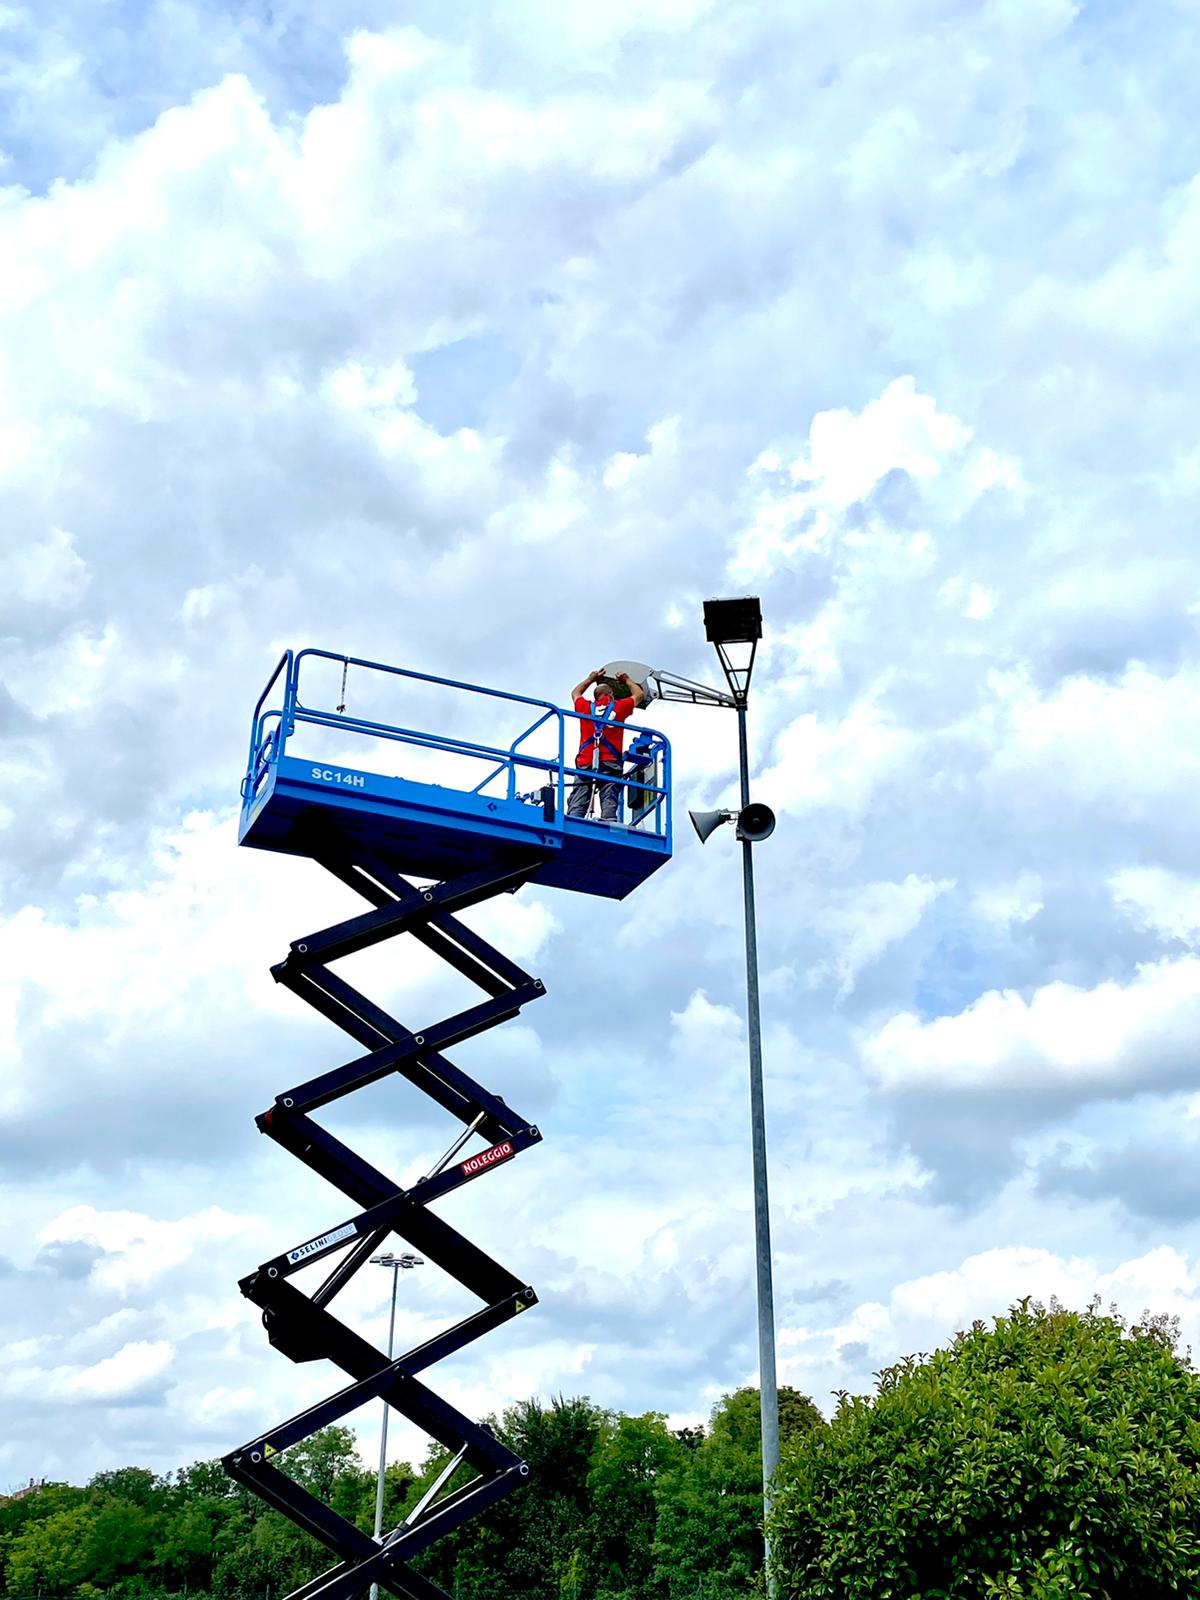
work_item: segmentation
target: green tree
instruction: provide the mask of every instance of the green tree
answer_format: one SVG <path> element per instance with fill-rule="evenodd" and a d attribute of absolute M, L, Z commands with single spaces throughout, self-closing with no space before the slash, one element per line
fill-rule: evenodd
<path fill-rule="evenodd" d="M 172 1482 L 172 1499 L 177 1503 L 204 1500 L 231 1501 L 247 1492 L 230 1478 L 220 1460 L 201 1460 L 177 1471 Z"/>
<path fill-rule="evenodd" d="M 480 1517 L 434 1546 L 420 1564 L 430 1577 L 462 1600 L 492 1600 L 495 1595 L 527 1597 L 531 1600 L 590 1600 L 592 1578 L 587 1568 L 590 1502 L 589 1479 L 595 1449 L 611 1418 L 585 1398 L 557 1399 L 545 1406 L 534 1399 L 510 1408 L 492 1428 L 530 1466 L 527 1482 Z M 444 1452 L 434 1451 L 412 1493 L 414 1501 L 445 1458 Z M 454 1487 L 471 1475 L 463 1469 L 451 1482 Z"/>
<path fill-rule="evenodd" d="M 211 1582 L 216 1526 L 206 1507 L 200 1504 L 180 1506 L 162 1519 L 158 1540 L 153 1555 L 152 1569 L 167 1590 L 172 1592 L 185 1588 L 207 1588 Z"/>
<path fill-rule="evenodd" d="M 752 1592 L 763 1563 L 761 1418 L 759 1390 L 747 1387 L 725 1396 L 712 1412 L 709 1430 L 678 1467 L 664 1474 L 658 1490 L 658 1516 L 655 1552 L 659 1581 L 670 1600 L 729 1600 Z M 786 1385 L 779 1390 L 780 1437 L 791 1442 L 824 1425 L 819 1412 L 808 1398 Z"/>
<path fill-rule="evenodd" d="M 55 1511 L 44 1517 L 27 1521 L 21 1531 L 10 1537 L 6 1567 L 6 1585 L 11 1593 L 22 1595 L 64 1596 L 89 1579 L 89 1546 L 95 1520 L 95 1510 L 88 1503 L 78 1503 L 70 1507 Z"/>
<path fill-rule="evenodd" d="M 408 1462 L 400 1461 L 388 1464 L 385 1472 L 382 1526 L 385 1533 L 397 1527 L 407 1511 L 414 1505 L 426 1480 L 425 1475 L 416 1473 Z M 355 1484 L 347 1474 L 343 1476 L 335 1493 L 335 1508 L 365 1532 L 373 1533 L 377 1487 L 376 1471 L 364 1471 Z M 443 1460 L 445 1452 L 438 1451 Z"/>
<path fill-rule="evenodd" d="M 882 1373 L 874 1398 L 843 1396 L 832 1425 L 791 1444 L 784 1454 L 772 1530 L 781 1593 L 793 1600 L 869 1600 L 922 1596 L 948 1600 L 1117 1600 L 1157 1600 L 1200 1593 L 1200 1379 L 1175 1350 L 1171 1328 L 1153 1318 L 1133 1327 L 1093 1306 L 1084 1314 L 1023 1302 L 989 1328 L 980 1323 L 931 1356 L 906 1360 Z"/>
<path fill-rule="evenodd" d="M 171 1482 L 159 1538 L 150 1569 L 166 1591 L 207 1589 L 211 1586 L 215 1561 L 231 1541 L 225 1536 L 232 1525 L 246 1531 L 264 1508 L 258 1500 L 229 1477 L 220 1461 L 201 1461 L 178 1471 Z"/>
<path fill-rule="evenodd" d="M 666 1474 L 678 1469 L 687 1460 L 687 1447 L 667 1429 L 664 1416 L 656 1412 L 635 1417 L 619 1416 L 600 1432 L 588 1477 L 588 1488 L 591 1500 L 590 1567 L 594 1575 L 596 1600 L 654 1600 L 665 1592 L 661 1580 L 656 1576 L 653 1550 L 657 1523 L 656 1488 Z M 573 1588 L 566 1600 L 576 1600 Z"/>
<path fill-rule="evenodd" d="M 79 1555 L 83 1564 L 83 1582 L 108 1590 L 122 1581 L 147 1574 L 153 1566 L 155 1552 L 159 1547 L 173 1484 L 144 1468 L 125 1467 L 98 1472 L 89 1481 L 86 1492 L 90 1518 L 89 1530 Z"/>
<path fill-rule="evenodd" d="M 272 1595 L 284 1595 L 335 1564 L 335 1558 L 314 1539 L 277 1512 L 267 1509 L 252 1521 L 240 1521 L 227 1531 L 214 1567 L 212 1585 L 213 1595 L 239 1600 L 248 1595 L 261 1596 L 269 1589 Z"/>
<path fill-rule="evenodd" d="M 347 1426 L 333 1425 L 320 1430 L 289 1449 L 275 1463 L 319 1499 L 328 1504 L 332 1501 L 342 1479 L 363 1477 L 364 1470 L 359 1462 L 355 1434 Z"/>
<path fill-rule="evenodd" d="M 118 1579 L 141 1572 L 149 1567 L 153 1553 L 159 1545 L 164 1518 L 162 1513 L 108 1495 L 94 1501 L 91 1510 L 91 1524 L 84 1552 L 86 1581 L 107 1589 Z"/>
<path fill-rule="evenodd" d="M 0 1500 L 0 1586 L 12 1587 L 7 1580 L 9 1559 L 16 1539 L 31 1524 L 42 1521 L 54 1514 L 86 1503 L 87 1491 L 61 1483 L 46 1483 L 7 1500 Z"/>
<path fill-rule="evenodd" d="M 336 1558 L 319 1541 L 236 1485 L 228 1493 L 206 1463 L 198 1463 L 177 1483 L 180 1489 L 193 1491 L 191 1506 L 202 1511 L 212 1527 L 211 1586 L 214 1594 L 234 1600 L 270 1589 L 272 1595 L 283 1595 L 336 1564 Z M 375 1477 L 358 1460 L 356 1437 L 348 1427 L 336 1425 L 325 1428 L 287 1450 L 276 1461 L 280 1468 L 338 1514 L 367 1531 L 373 1527 Z M 178 1544 L 172 1572 L 196 1556 L 202 1535 L 195 1518 L 171 1524 Z M 406 1484 L 411 1481 L 411 1468 L 388 1469 Z"/>
<path fill-rule="evenodd" d="M 95 1497 L 115 1500 L 129 1505 L 147 1509 L 158 1509 L 164 1505 L 170 1491 L 170 1480 L 161 1478 L 147 1469 L 135 1467 L 126 1467 L 118 1469 L 96 1472 L 86 1485 Z"/>

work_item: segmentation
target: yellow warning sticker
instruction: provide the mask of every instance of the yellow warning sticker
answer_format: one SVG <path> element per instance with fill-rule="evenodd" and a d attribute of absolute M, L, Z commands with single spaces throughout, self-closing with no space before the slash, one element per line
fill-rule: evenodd
<path fill-rule="evenodd" d="M 265 1443 L 263 1449 L 264 1458 L 269 1458 L 277 1453 L 274 1447 L 268 1443 Z"/>

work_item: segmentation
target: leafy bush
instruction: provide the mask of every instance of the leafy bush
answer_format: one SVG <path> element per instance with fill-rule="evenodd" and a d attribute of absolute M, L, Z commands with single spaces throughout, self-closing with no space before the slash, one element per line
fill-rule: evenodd
<path fill-rule="evenodd" d="M 931 1356 L 908 1359 L 881 1373 L 875 1398 L 842 1396 L 834 1421 L 785 1447 L 771 1524 L 780 1595 L 795 1600 L 1145 1600 L 1200 1594 L 1200 1379 L 1175 1349 L 1176 1332 L 1161 1318 L 1130 1327 L 1095 1304 L 1081 1314 L 1025 1301 L 989 1328 L 980 1323 Z"/>

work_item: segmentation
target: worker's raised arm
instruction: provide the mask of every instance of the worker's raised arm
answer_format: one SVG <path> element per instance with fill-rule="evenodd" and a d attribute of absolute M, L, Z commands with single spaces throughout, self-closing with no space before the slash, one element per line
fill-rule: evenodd
<path fill-rule="evenodd" d="M 617 681 L 621 684 L 626 696 L 633 699 L 635 708 L 640 707 L 646 699 L 644 688 L 639 684 L 630 680 L 627 672 L 617 673 Z"/>
<path fill-rule="evenodd" d="M 572 690 L 570 698 L 574 700 L 585 697 L 586 690 L 602 676 L 603 669 L 598 669 L 583 680 Z"/>

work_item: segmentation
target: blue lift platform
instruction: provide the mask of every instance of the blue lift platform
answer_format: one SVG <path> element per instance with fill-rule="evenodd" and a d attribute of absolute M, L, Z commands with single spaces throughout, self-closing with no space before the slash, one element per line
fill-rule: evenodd
<path fill-rule="evenodd" d="M 267 1429 L 223 1458 L 230 1475 L 311 1535 L 333 1555 L 334 1566 L 293 1592 L 287 1600 L 358 1600 L 373 1583 L 400 1600 L 449 1600 L 422 1569 L 430 1546 L 522 1484 L 529 1468 L 488 1425 L 467 1419 L 418 1376 L 537 1302 L 536 1292 L 430 1209 L 431 1204 L 541 1142 L 540 1129 L 448 1059 L 445 1051 L 513 1017 L 545 993 L 543 984 L 460 920 L 460 911 L 530 882 L 619 900 L 665 863 L 671 855 L 670 750 L 662 735 L 626 722 L 628 748 L 615 821 L 568 815 L 566 799 L 581 771 L 572 764 L 584 718 L 548 702 L 310 649 L 285 653 L 255 708 L 242 795 L 241 844 L 312 859 L 361 896 L 369 910 L 293 941 L 271 976 L 351 1037 L 361 1052 L 346 1063 L 286 1090 L 256 1119 L 259 1130 L 341 1192 L 355 1210 L 266 1260 L 239 1287 L 260 1310 L 270 1343 L 294 1362 L 329 1361 L 350 1380 L 328 1398 Z M 378 1399 L 422 1429 L 445 1450 L 443 1470 L 395 1526 L 368 1536 L 280 1466 L 290 1446 Z M 333 1313 L 333 1300 L 392 1235 L 453 1276 L 481 1303 L 458 1322 L 397 1357 L 378 1349 Z M 323 1126 L 316 1113 L 359 1089 L 397 1076 L 446 1111 L 455 1129 L 448 1145 L 408 1189 L 384 1174 Z M 474 984 L 484 998 L 449 1017 L 408 1027 L 353 987 L 333 964 L 404 933 Z M 391 707 L 398 692 L 439 730 L 397 722 Z M 482 708 L 487 738 L 470 728 L 463 706 Z M 317 1266 L 325 1276 L 307 1291 L 295 1280 Z M 354 672 L 356 713 L 347 712 L 348 674 Z M 335 705 L 322 700 L 341 674 Z"/>
<path fill-rule="evenodd" d="M 527 881 L 620 900 L 668 860 L 672 849 L 669 746 L 663 735 L 631 721 L 624 724 L 630 741 L 642 736 L 650 754 L 645 765 L 630 769 L 622 788 L 616 823 L 567 815 L 567 796 L 580 771 L 573 764 L 585 718 L 550 702 L 317 650 L 284 653 L 255 708 L 240 825 L 241 844 L 310 857 L 315 830 L 323 839 L 335 834 L 406 873 L 437 879 L 480 867 L 513 868 L 536 861 Z M 385 722 L 302 701 L 302 675 L 320 662 L 354 675 L 358 684 L 366 673 L 404 687 L 428 686 L 485 702 L 495 724 L 517 723 L 505 745 Z M 363 746 L 363 758 L 353 764 L 303 752 L 306 736 L 319 733 Z M 438 755 L 463 783 L 427 781 L 405 770 L 419 754 L 427 768 Z M 389 756 L 399 771 L 368 770 L 364 760 Z"/>

